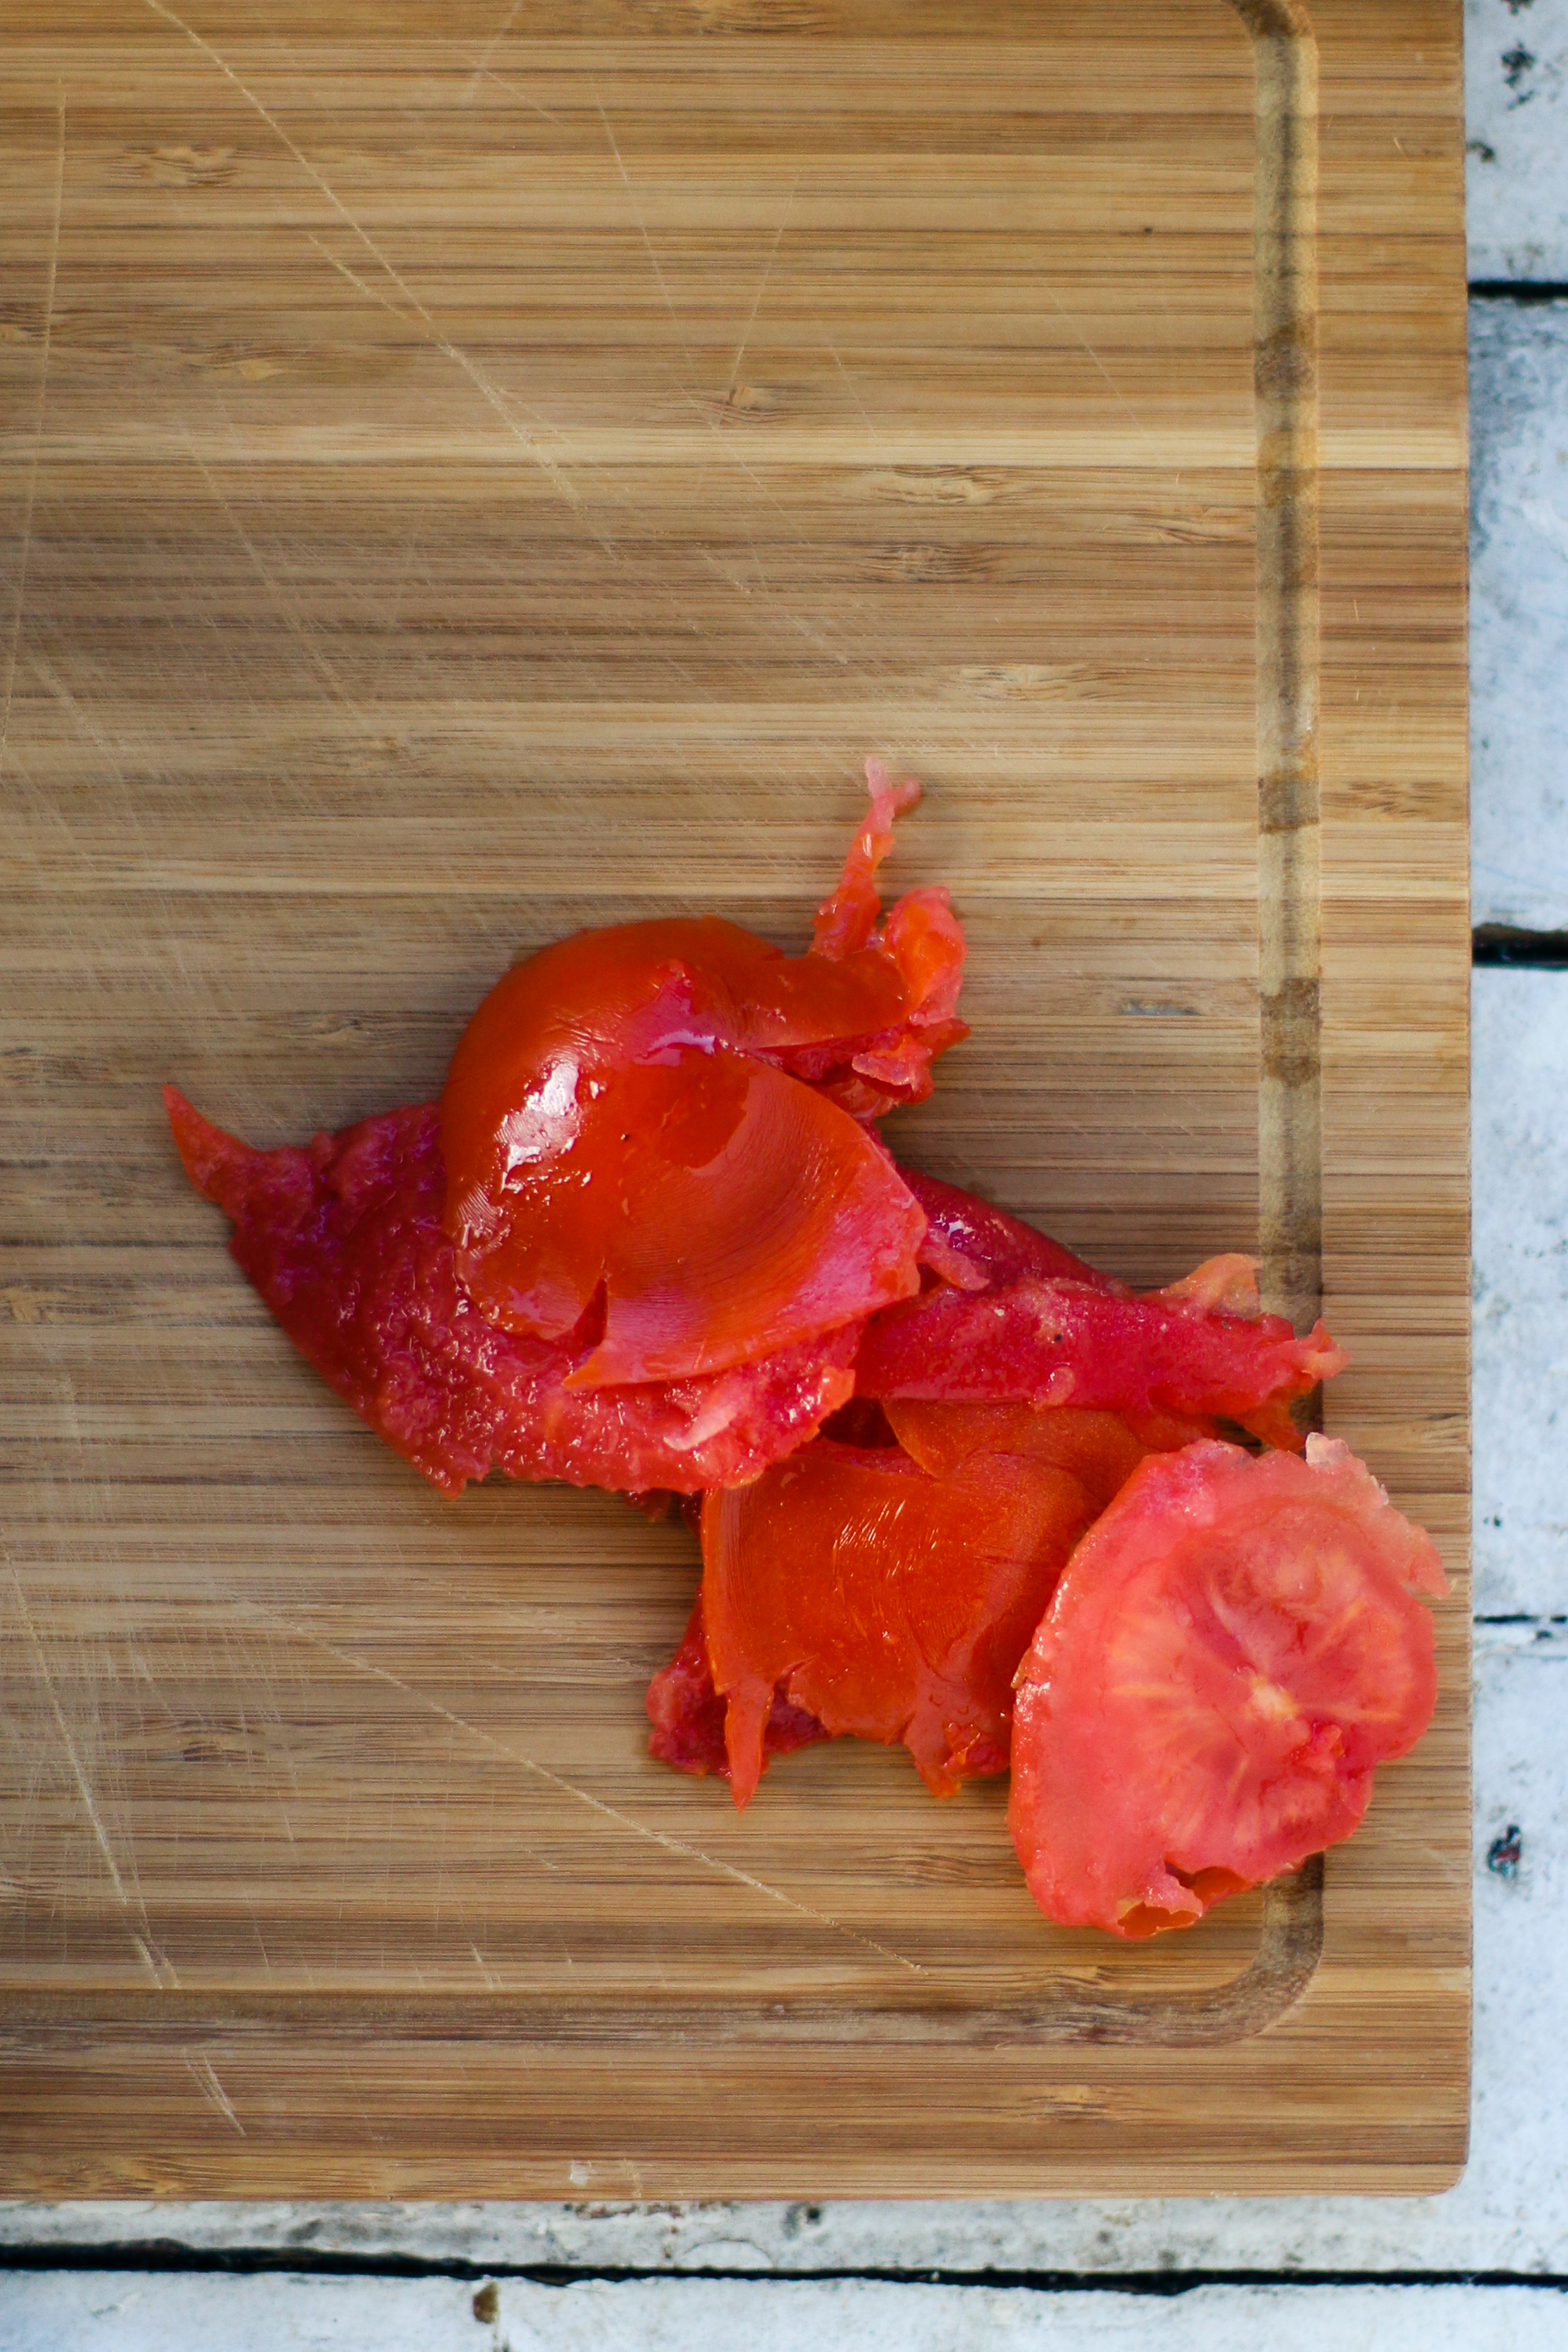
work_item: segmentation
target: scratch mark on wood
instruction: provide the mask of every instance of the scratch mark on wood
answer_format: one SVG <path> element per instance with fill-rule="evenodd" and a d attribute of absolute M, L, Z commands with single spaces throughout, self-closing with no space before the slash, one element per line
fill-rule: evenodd
<path fill-rule="evenodd" d="M 589 86 L 638 232 L 667 311 L 677 332 L 688 378 L 684 384 L 667 367 L 680 400 L 697 415 L 708 434 L 789 528 L 788 512 L 773 490 L 740 454 L 714 415 L 690 386 L 697 371 L 631 179 L 596 84 L 590 80 Z M 814 648 L 844 670 L 851 667 L 851 656 L 803 619 L 785 609 L 783 619 Z M 753 306 L 752 320 L 773 266 L 773 259 L 804 174 L 797 171 Z M 724 396 L 728 401 L 751 329 L 748 321 Z M 805 544 L 797 530 L 789 530 L 797 547 Z M 871 674 L 860 664 L 861 675 Z"/>
<path fill-rule="evenodd" d="M 7 1560 L 7 1569 L 14 1587 L 25 1638 L 37 1678 L 46 1693 L 76 1784 L 120 1905 L 129 1910 L 131 1905 L 115 1856 L 36 1633 L 21 1579 L 14 1564 Z"/>
<path fill-rule="evenodd" d="M 560 125 L 562 118 L 543 106 L 516 82 L 499 73 L 491 67 L 476 68 L 475 80 L 484 79 L 492 82 L 499 88 L 518 98 L 540 117 L 553 125 Z M 468 103 L 466 99 L 458 102 Z"/>
<path fill-rule="evenodd" d="M 637 1820 L 479 1726 L 474 1725 L 383 1666 L 341 1649 L 308 1628 L 250 1601 L 230 1600 L 230 1603 L 309 1643 L 350 1670 L 385 1683 L 418 1706 L 581 1804 L 608 1822 L 671 1854 L 696 1863 L 797 1915 L 831 1930 L 912 1974 L 929 1974 L 923 1966 L 751 1874 L 682 1840 Z"/>
<path fill-rule="evenodd" d="M 158 1964 L 148 1944 L 141 1936 L 132 1935 L 132 1942 L 144 1969 L 154 1983 L 161 1987 L 163 1981 Z"/>
<path fill-rule="evenodd" d="M 66 106 L 62 87 L 57 85 L 58 133 L 50 247 L 47 278 L 40 367 L 34 434 L 30 458 L 14 614 L 8 650 L 3 705 L 0 709 L 0 772 L 5 765 L 16 674 L 23 626 L 26 584 L 47 402 L 63 205 L 63 185 L 66 146 Z"/>
<path fill-rule="evenodd" d="M 680 349 L 689 375 L 695 373 L 691 354 L 684 341 L 684 331 L 677 315 L 668 286 L 611 123 L 595 84 L 590 77 L 589 86 L 614 159 L 631 206 L 633 216 L 666 309 L 680 340 Z"/>
<path fill-rule="evenodd" d="M 155 861 L 138 803 L 113 746 L 98 725 L 89 708 L 68 687 L 41 651 L 29 650 L 26 663 L 32 676 L 60 706 L 100 755 L 121 793 L 127 825 L 148 857 L 150 867 Z M 170 935 L 175 959 L 184 976 L 184 964 L 176 925 L 170 924 Z M 62 816 L 56 820 L 77 846 Z M 74 1423 L 74 1394 L 68 1399 Z"/>
<path fill-rule="evenodd" d="M 576 488 L 512 413 L 510 398 L 468 353 L 444 335 L 431 314 L 316 166 L 268 108 L 247 86 L 215 48 L 160 0 L 144 0 L 148 8 L 169 23 L 214 64 L 268 128 L 371 256 L 407 305 L 430 344 L 467 376 L 504 425 L 572 508 L 582 515 L 584 504 Z M 363 291 L 370 290 L 312 238 L 334 267 Z M 608 553 L 619 553 L 596 530 L 593 533 Z"/>
<path fill-rule="evenodd" d="M 516 397 L 500 390 L 462 350 L 443 337 L 431 316 L 364 234 L 358 231 L 376 259 L 412 309 L 402 311 L 308 231 L 306 239 L 341 277 L 401 322 L 414 327 L 440 354 L 458 365 L 471 379 L 514 439 L 518 441 L 604 551 L 619 561 L 619 549 L 589 520 L 582 497 L 564 471 L 542 450 L 533 434 L 510 413 Z"/>
<path fill-rule="evenodd" d="M 502 23 L 481 49 L 478 59 L 474 61 L 471 78 L 459 96 L 458 103 L 465 106 L 471 105 L 480 81 L 486 79 L 495 80 L 500 86 L 510 89 L 547 121 L 556 122 L 559 119 L 522 91 L 491 72 L 489 61 L 495 51 L 510 30 L 523 5 L 523 0 L 512 0 L 512 5 Z"/>
<path fill-rule="evenodd" d="M 206 2102 L 242 2137 L 246 2136 L 245 2129 L 209 2059 L 205 2056 L 186 2056 L 184 2062 L 186 2068 Z"/>
<path fill-rule="evenodd" d="M 873 448 L 880 458 L 891 468 L 897 469 L 898 460 L 877 429 L 858 388 L 843 360 L 835 339 L 824 321 L 818 317 L 814 323 L 861 418 Z"/>
<path fill-rule="evenodd" d="M 79 1749 L 62 1707 L 32 1618 L 20 1574 L 7 1552 L 5 1565 L 12 1584 L 24 1636 L 37 1679 L 45 1693 L 81 1801 L 110 1877 L 116 1899 L 127 1917 L 127 1933 L 142 1964 L 160 1988 L 179 1988 L 180 1979 L 173 1963 L 159 1948 L 142 1890 L 133 1846 L 128 1853 L 128 1865 L 135 1884 L 133 1890 L 128 1890 Z M 137 1934 L 129 1926 L 130 1916 L 140 1916 L 142 1934 Z"/>
<path fill-rule="evenodd" d="M 319 679 L 361 727 L 379 737 L 383 731 L 343 686 L 329 658 L 316 646 L 297 607 L 286 595 L 199 452 L 188 427 L 182 423 L 178 427 L 188 454 L 212 499 L 225 518 L 273 603 L 290 635 L 295 638 Z"/>
<path fill-rule="evenodd" d="M 1152 438 L 1139 419 L 1135 411 L 1112 377 L 1080 322 L 1067 308 L 1047 280 L 1042 277 L 1037 281 L 1066 324 L 1072 330 L 1081 348 L 1104 382 L 1120 408 L 1124 412 L 1137 436 L 1150 454 L 1151 463 L 1159 464 L 1159 455 Z M 1181 477 L 1179 472 L 1173 476 L 1173 488 L 1180 488 Z"/>
<path fill-rule="evenodd" d="M 784 233 L 799 188 L 802 173 L 797 171 L 772 244 L 746 325 L 736 351 L 726 389 L 727 396 L 734 392 L 742 362 L 774 266 Z"/>

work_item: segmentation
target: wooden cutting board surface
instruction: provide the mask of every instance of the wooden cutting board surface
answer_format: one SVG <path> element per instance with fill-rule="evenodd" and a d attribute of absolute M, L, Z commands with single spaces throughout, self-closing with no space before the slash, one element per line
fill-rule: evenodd
<path fill-rule="evenodd" d="M 1433 2189 L 1465 2148 L 1468 1977 L 1463 258 L 1458 2 L 1226 0 L 13 0 L 4 12 L 5 810 L 4 1734 L 0 1736 L 0 2183 L 9 2193 L 645 2196 Z M 1258 1240 L 1278 1299 L 1326 1311 L 1354 1355 L 1326 1411 L 1446 1549 L 1439 1718 L 1347 1848 L 1185 1935 L 1131 1948 L 1048 1927 L 1024 1894 L 994 1782 L 933 1804 L 901 1755 L 840 1742 L 776 1769 L 750 1811 L 647 1760 L 641 1696 L 689 1605 L 692 1547 L 601 1495 L 491 1486 L 448 1505 L 377 1444 L 292 1353 L 225 1254 L 222 1221 L 184 1184 L 158 1108 L 162 1079 L 263 1144 L 433 1094 L 467 1013 L 512 956 L 583 922 L 711 907 L 797 946 L 857 819 L 868 750 L 925 780 L 892 878 L 950 883 L 969 933 L 972 1038 L 889 1139 L 1140 1284 Z"/>

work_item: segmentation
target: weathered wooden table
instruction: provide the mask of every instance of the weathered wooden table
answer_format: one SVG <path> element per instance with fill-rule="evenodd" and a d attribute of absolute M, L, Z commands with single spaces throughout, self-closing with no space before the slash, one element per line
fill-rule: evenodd
<path fill-rule="evenodd" d="M 1471 0 L 1468 23 L 1474 465 L 1476 1444 L 1476 2042 L 1473 2154 L 1462 2185 L 1436 2200 L 954 2206 L 75 2206 L 0 2209 L 0 2235 L 14 2267 L 0 2277 L 0 2343 L 118 2352 L 198 2339 L 222 2352 L 291 2340 L 385 2347 L 672 2345 L 697 2331 L 782 2347 L 811 2330 L 828 2340 L 968 2352 L 1006 2326 L 1018 2344 L 1089 2345 L 1113 2335 L 1166 2347 L 1248 2341 L 1534 2347 L 1568 2336 L 1568 2063 L 1559 2025 L 1568 1985 L 1568 1771 L 1556 1670 L 1568 1656 L 1568 1475 L 1556 1402 L 1568 1374 L 1568 0 Z"/>

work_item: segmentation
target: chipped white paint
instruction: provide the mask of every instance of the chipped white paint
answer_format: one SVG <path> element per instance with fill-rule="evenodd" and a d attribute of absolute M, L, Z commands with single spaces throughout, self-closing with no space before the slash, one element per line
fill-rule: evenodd
<path fill-rule="evenodd" d="M 1490 299 L 1471 304 L 1472 525 L 1472 840 L 1474 919 L 1549 930 L 1568 925 L 1568 300 L 1537 307 Z"/>
<path fill-rule="evenodd" d="M 1470 279 L 1568 280 L 1568 0 L 1466 0 L 1467 226 Z"/>
<path fill-rule="evenodd" d="M 580 2283 L 556 2290 L 508 2280 L 494 2292 L 495 2316 L 475 2319 L 473 2287 L 433 2281 L 183 2277 L 158 2284 L 143 2273 L 58 2274 L 0 2281 L 0 2339 L 16 2352 L 165 2352 L 170 2344 L 222 2347 L 222 2352 L 282 2352 L 282 2347 L 336 2347 L 344 2352 L 682 2352 L 692 2340 L 747 2346 L 749 2352 L 795 2352 L 802 2341 L 861 2352 L 989 2352 L 1000 2342 L 1019 2352 L 1066 2352 L 1108 2345 L 1163 2352 L 1235 2352 L 1263 2343 L 1280 2352 L 1545 2352 L 1564 2343 L 1568 2294 L 1557 2288 L 1207 2287 L 1174 2296 L 902 2285 L 848 2281 L 751 2285 L 727 2282 Z"/>

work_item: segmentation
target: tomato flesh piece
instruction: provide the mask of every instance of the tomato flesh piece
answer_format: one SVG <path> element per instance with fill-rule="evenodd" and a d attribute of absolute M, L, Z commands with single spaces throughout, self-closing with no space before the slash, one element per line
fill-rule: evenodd
<path fill-rule="evenodd" d="M 963 940 L 941 890 L 912 893 L 880 927 L 873 874 L 914 787 L 894 787 L 868 762 L 874 805 L 806 955 L 791 958 L 736 925 L 712 918 L 657 920 L 579 934 L 542 950 L 506 975 L 476 1012 L 455 1053 L 441 1101 L 442 1144 L 450 1180 L 445 1219 L 463 1285 L 489 1320 L 519 1335 L 562 1340 L 602 1298 L 602 1338 L 571 1375 L 579 1388 L 688 1377 L 749 1361 L 842 1326 L 916 1291 L 925 1216 L 865 1121 L 930 1089 L 930 1061 L 964 1032 L 954 1017 Z"/>
<path fill-rule="evenodd" d="M 1071 1548 L 1142 1457 L 1145 1446 L 1116 1415 L 896 1402 L 887 1408 L 899 1445 L 866 1449 L 822 1436 L 746 1487 L 706 1496 L 702 1507 L 703 1604 L 713 1685 L 726 1704 L 725 1741 L 735 1802 L 748 1801 L 765 1762 L 769 1717 L 782 1697 L 832 1732 L 905 1745 L 934 1793 L 949 1794 L 968 1777 L 1006 1769 L 1014 1672 Z"/>
<path fill-rule="evenodd" d="M 486 1320 L 465 1292 L 441 1219 L 446 1189 L 437 1105 L 400 1109 L 300 1147 L 258 1152 L 209 1124 L 172 1087 L 164 1096 L 178 1147 L 192 1181 L 235 1221 L 229 1248 L 289 1338 L 336 1391 L 397 1452 L 449 1495 L 494 1467 L 517 1479 L 555 1479 L 633 1492 L 656 1487 L 688 1493 L 756 1475 L 805 1441 L 849 1396 L 856 1325 L 708 1377 L 583 1391 L 573 1379 L 595 1345 L 591 1318 L 560 1342 L 505 1332 Z"/>
<path fill-rule="evenodd" d="M 1436 1692 L 1432 1621 L 1414 1595 L 1447 1590 L 1430 1538 L 1403 1517 L 1342 1442 L 1310 1437 L 1305 1461 L 1279 1452 L 1258 1458 L 1211 1440 L 1144 1461 L 1073 1553 L 1018 1676 L 1009 1823 L 1034 1897 L 1051 1919 L 1137 1937 L 1192 1923 L 1223 1895 L 1268 1880 L 1353 1832 L 1370 1800 L 1374 1766 L 1407 1752 L 1430 1721 Z"/>

